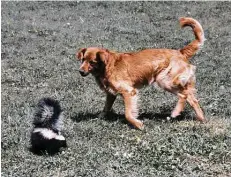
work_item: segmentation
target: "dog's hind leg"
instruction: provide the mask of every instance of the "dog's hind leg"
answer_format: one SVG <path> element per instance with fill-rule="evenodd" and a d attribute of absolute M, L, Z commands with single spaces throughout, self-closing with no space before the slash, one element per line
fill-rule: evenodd
<path fill-rule="evenodd" d="M 129 122 L 134 126 L 137 128 L 142 130 L 143 128 L 143 123 L 139 120 L 137 119 L 138 115 L 138 110 L 137 106 L 138 96 L 135 90 L 134 93 L 127 92 L 123 93 L 122 92 L 123 99 L 124 97 L 125 109 L 125 116 L 128 121 Z"/>
<path fill-rule="evenodd" d="M 180 114 L 183 110 L 185 106 L 186 100 L 187 97 L 185 95 L 178 93 L 178 97 L 179 97 L 176 107 L 174 109 L 171 114 L 171 117 L 174 118 L 180 115 Z"/>
<path fill-rule="evenodd" d="M 187 100 L 188 102 L 193 108 L 197 116 L 197 120 L 202 121 L 200 122 L 205 122 L 206 120 L 204 116 L 204 114 L 201 108 L 200 107 L 200 106 L 197 99 L 196 98 L 193 92 L 190 91 L 187 96 Z"/>

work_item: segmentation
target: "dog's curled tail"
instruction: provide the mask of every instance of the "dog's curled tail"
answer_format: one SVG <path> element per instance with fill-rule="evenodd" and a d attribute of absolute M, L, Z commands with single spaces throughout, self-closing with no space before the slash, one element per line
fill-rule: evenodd
<path fill-rule="evenodd" d="M 205 40 L 204 33 L 203 29 L 200 23 L 196 20 L 192 18 L 182 17 L 178 20 L 180 21 L 180 26 L 183 27 L 190 26 L 192 28 L 196 39 L 186 46 L 184 48 L 180 49 L 180 52 L 188 59 L 192 57 L 203 45 Z"/>
<path fill-rule="evenodd" d="M 45 128 L 50 127 L 48 128 L 53 128 L 57 130 L 58 130 L 61 128 L 62 124 L 62 112 L 61 107 L 58 101 L 51 98 L 44 98 L 40 99 L 36 107 L 33 123 L 35 126 L 36 127 Z"/>

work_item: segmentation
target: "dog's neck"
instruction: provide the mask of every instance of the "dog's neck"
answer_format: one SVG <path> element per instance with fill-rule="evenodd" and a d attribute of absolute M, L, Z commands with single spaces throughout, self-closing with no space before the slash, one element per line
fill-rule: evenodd
<path fill-rule="evenodd" d="M 94 76 L 97 83 L 100 87 L 103 90 L 107 92 L 109 92 L 113 94 L 114 94 L 114 92 L 112 88 L 113 87 L 111 83 L 110 82 L 110 76 L 112 75 L 111 70 L 112 72 L 115 64 L 115 61 L 119 58 L 118 54 L 114 53 L 110 53 L 110 59 L 109 57 L 110 62 L 109 63 L 105 63 L 100 72 L 97 72 L 97 74 L 93 74 L 93 76 Z"/>
<path fill-rule="evenodd" d="M 107 77 L 105 77 L 105 72 L 101 72 L 103 73 L 96 75 L 92 75 L 94 76 L 96 81 L 100 88 L 101 89 L 105 91 L 107 91 L 109 87 L 109 85 L 110 85 Z"/>

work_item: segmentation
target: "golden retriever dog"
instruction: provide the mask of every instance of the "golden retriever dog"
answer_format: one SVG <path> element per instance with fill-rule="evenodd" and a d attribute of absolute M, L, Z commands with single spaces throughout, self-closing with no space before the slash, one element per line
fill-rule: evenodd
<path fill-rule="evenodd" d="M 138 97 L 138 89 L 146 85 L 151 85 L 155 82 L 162 88 L 178 96 L 178 101 L 171 114 L 172 119 L 173 118 L 177 117 L 184 109 L 186 101 L 190 104 L 195 111 L 198 120 L 203 122 L 206 120 L 195 95 L 196 90 L 195 87 L 195 66 L 190 64 L 189 60 L 200 48 L 203 44 L 205 39 L 203 29 L 199 22 L 192 18 L 183 17 L 179 19 L 181 27 L 190 26 L 194 32 L 195 38 L 191 43 L 179 50 L 165 49 L 147 49 L 140 51 L 128 53 L 122 53 L 111 51 L 107 49 L 95 47 L 83 48 L 78 51 L 75 57 L 82 62 L 79 71 L 82 76 L 86 76 L 90 73 L 94 76 L 100 88 L 106 92 L 106 102 L 103 111 L 106 114 L 111 111 L 112 107 L 117 95 L 122 95 L 125 106 L 125 116 L 128 122 L 129 122 L 138 129 L 143 129 L 143 122 L 137 119 L 138 115 L 137 101 Z"/>

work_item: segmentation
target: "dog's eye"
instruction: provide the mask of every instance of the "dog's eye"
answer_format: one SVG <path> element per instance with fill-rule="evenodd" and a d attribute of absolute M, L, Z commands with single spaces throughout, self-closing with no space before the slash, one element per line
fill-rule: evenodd
<path fill-rule="evenodd" d="M 89 61 L 90 66 L 91 65 L 95 65 L 95 62 L 93 61 Z"/>

